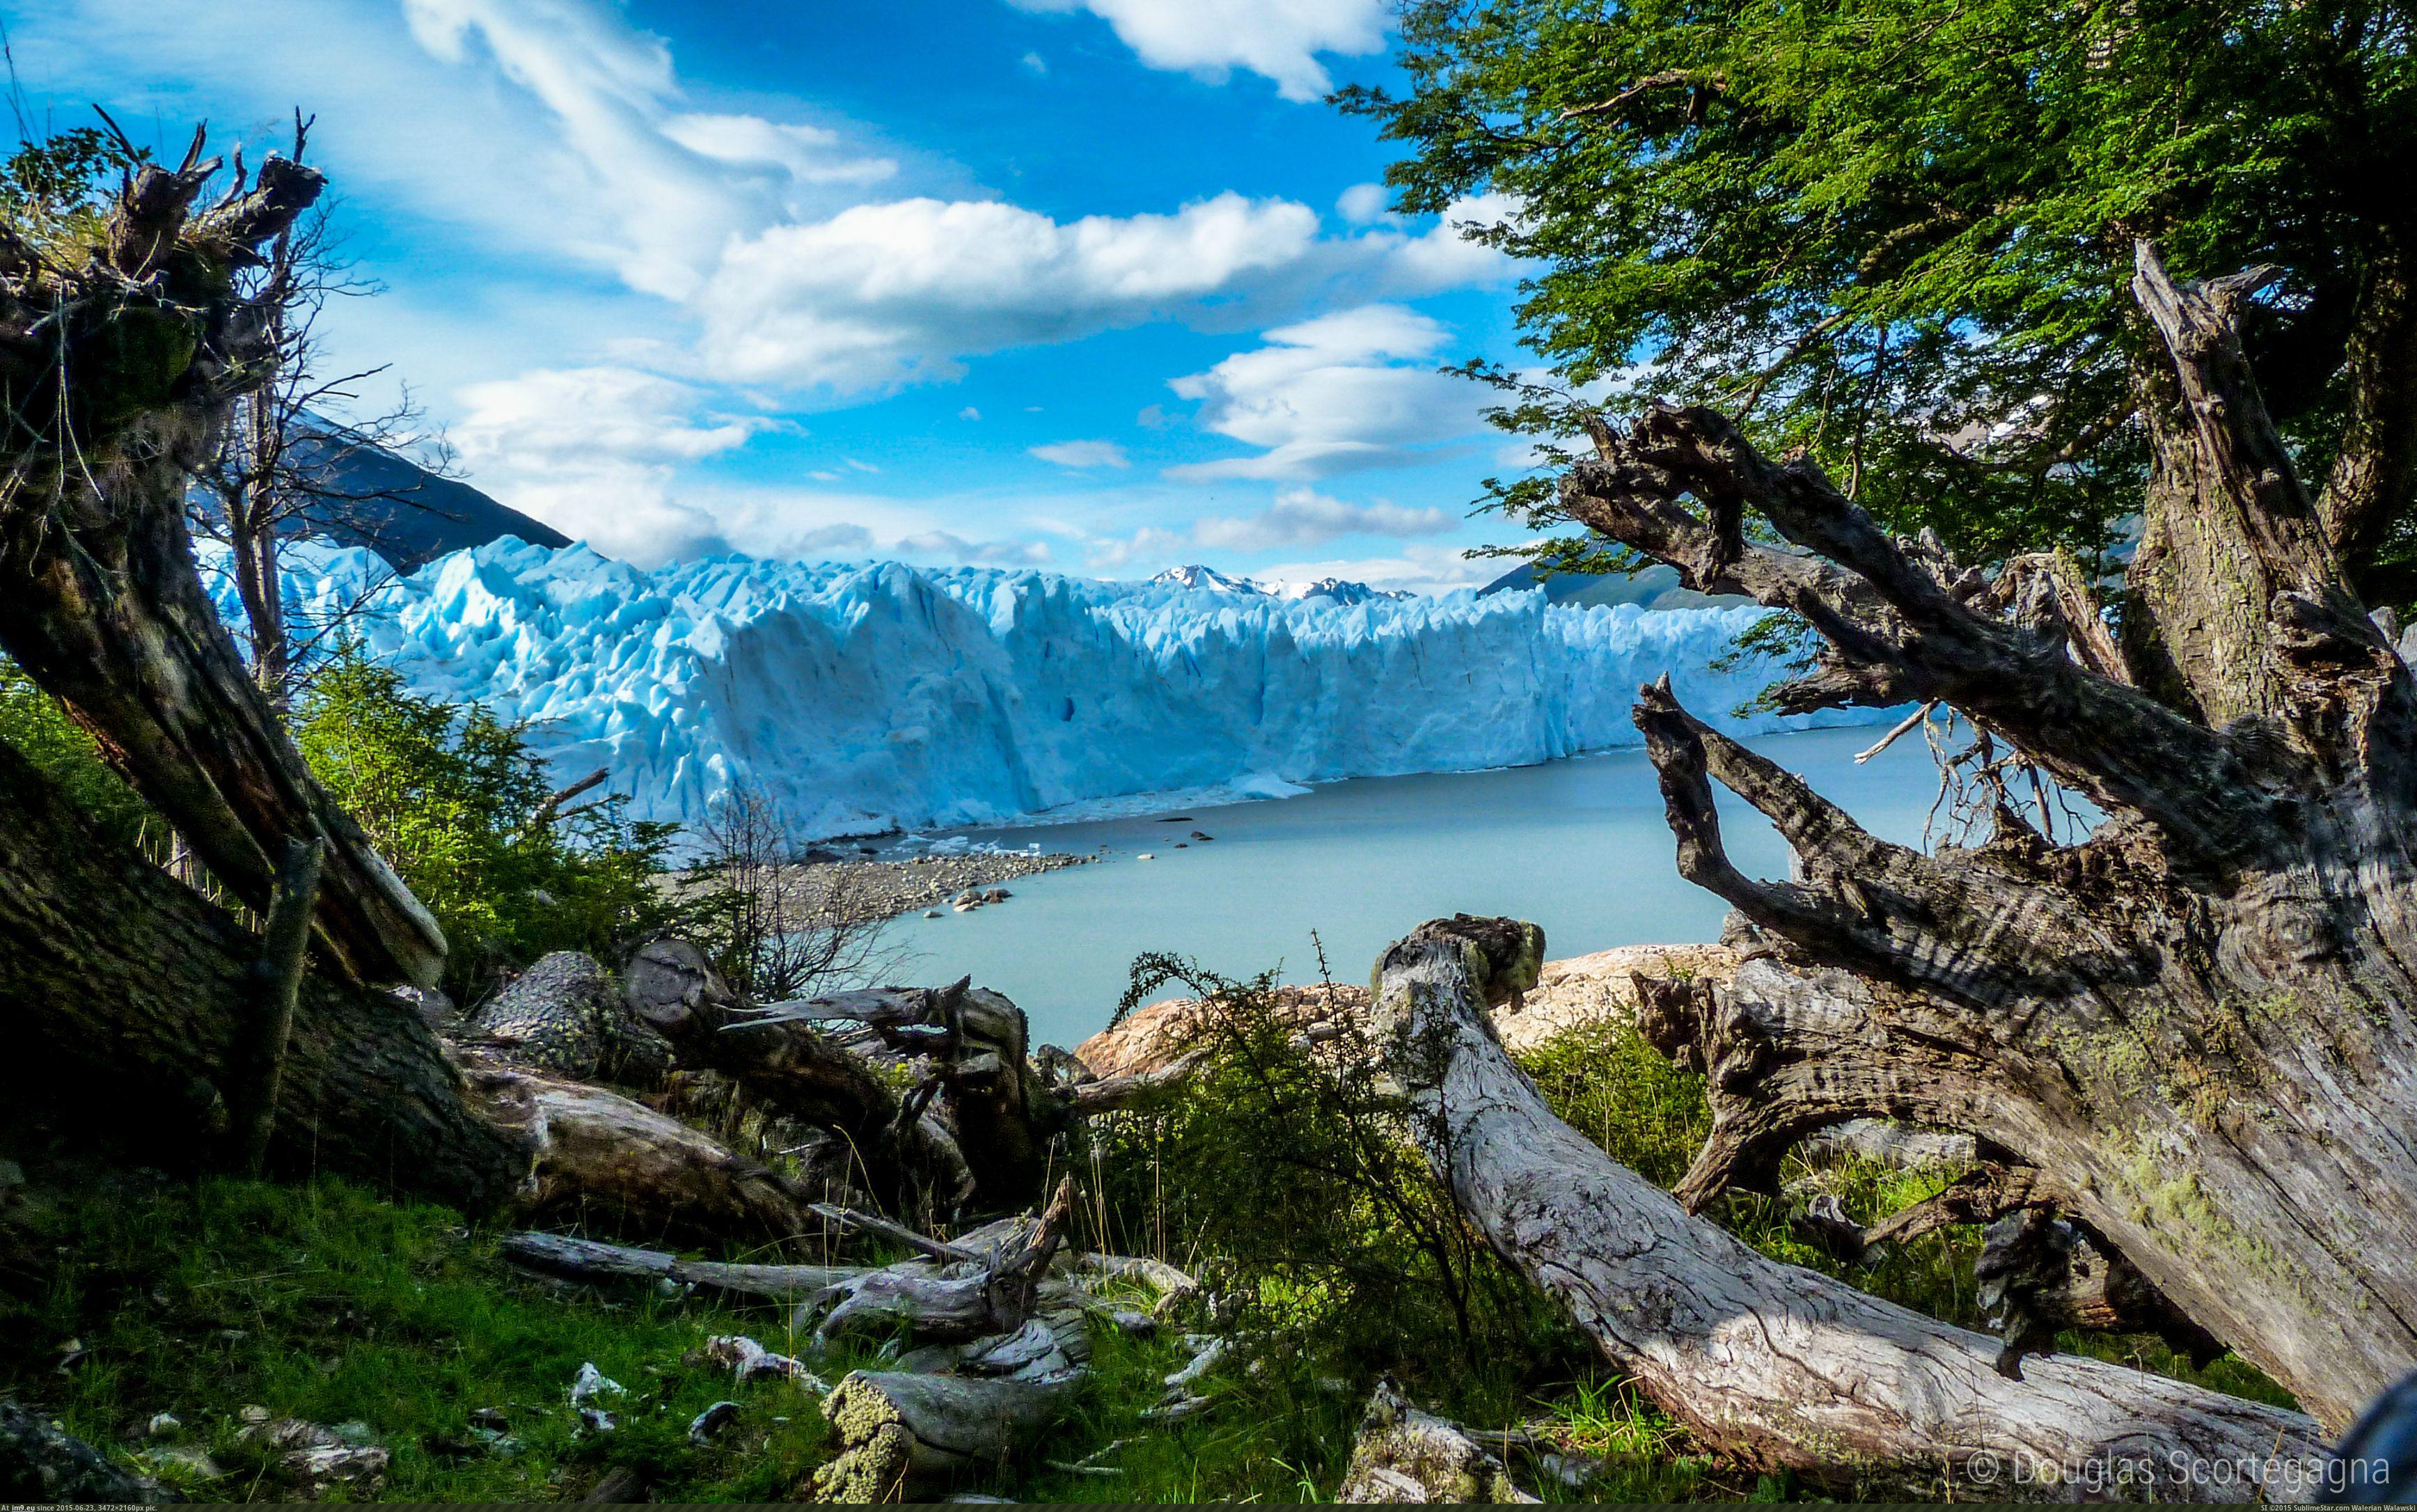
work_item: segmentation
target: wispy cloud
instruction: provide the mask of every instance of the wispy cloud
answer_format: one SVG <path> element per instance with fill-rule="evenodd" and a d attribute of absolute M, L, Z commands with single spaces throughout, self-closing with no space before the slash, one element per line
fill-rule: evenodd
<path fill-rule="evenodd" d="M 1130 460 L 1121 445 L 1106 440 L 1075 440 L 1031 447 L 1028 451 L 1036 458 L 1062 466 L 1076 469 L 1105 467 L 1122 469 L 1130 466 Z"/>
<path fill-rule="evenodd" d="M 1384 0 L 1011 0 L 1018 8 L 1039 12 L 1087 11 L 1103 19 L 1146 65 L 1157 69 L 1186 71 L 1218 83 L 1238 67 L 1273 80 L 1284 99 L 1300 101 L 1315 99 L 1332 88 L 1330 77 L 1316 54 L 1327 53 L 1361 55 L 1382 49 L 1391 8 Z"/>

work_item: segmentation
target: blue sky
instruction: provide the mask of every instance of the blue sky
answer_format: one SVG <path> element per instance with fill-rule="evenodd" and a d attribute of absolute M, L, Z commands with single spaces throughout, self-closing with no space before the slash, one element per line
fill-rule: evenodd
<path fill-rule="evenodd" d="M 1372 128 L 1320 102 L 1334 82 L 1387 77 L 1389 0 L 801 0 L 780 5 L 523 0 L 0 0 L 23 93 L 51 128 L 85 123 L 99 100 L 140 139 L 181 145 L 194 118 L 260 151 L 294 105 L 317 115 L 310 157 L 331 176 L 351 252 L 387 292 L 330 312 L 331 361 L 390 367 L 445 430 L 470 481 L 610 554 L 645 564 L 707 553 L 1021 565 L 1131 577 L 1184 561 L 1294 581 L 1329 573 L 1433 590 L 1494 575 L 1459 553 L 1506 527 L 1464 517 L 1481 478 L 1515 463 L 1517 449 L 1478 420 L 1482 393 L 1434 370 L 1468 355 L 1510 358 L 1516 267 L 1453 229 L 1502 212 L 1479 202 L 1438 222 L 1397 221 L 1375 186 L 1389 158 Z"/>

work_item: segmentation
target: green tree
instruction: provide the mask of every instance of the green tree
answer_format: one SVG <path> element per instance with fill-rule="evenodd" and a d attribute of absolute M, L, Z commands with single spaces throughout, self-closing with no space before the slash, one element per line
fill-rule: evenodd
<path fill-rule="evenodd" d="M 12 661 L 0 656 L 0 735 L 95 818 L 113 838 L 128 845 L 140 845 L 150 839 L 164 839 L 165 830 L 146 804 L 105 765 L 91 736 L 71 722 L 58 701 L 32 681 Z"/>
<path fill-rule="evenodd" d="M 414 695 L 396 670 L 347 650 L 335 656 L 312 680 L 295 724 L 296 741 L 308 763 L 439 922 L 452 945 L 448 985 L 474 989 L 494 967 L 566 948 L 609 955 L 636 938 L 673 923 L 674 907 L 656 882 L 676 827 L 629 819 L 626 800 L 616 796 L 558 812 L 555 779 L 527 744 L 525 729 L 476 704 L 461 709 Z"/>
<path fill-rule="evenodd" d="M 2405 603 L 2417 589 L 2411 478 L 2417 474 L 2417 108 L 2409 7 L 2399 0 L 1411 0 L 1402 21 L 1406 92 L 1348 88 L 1338 99 L 1411 149 L 1388 174 L 1403 209 L 1437 212 L 1490 193 L 1482 237 L 1536 263 L 1517 313 L 1544 373 L 1472 368 L 1509 389 L 1500 422 L 1554 442 L 1538 475 L 1488 481 L 1494 505 L 1541 528 L 1567 523 L 1551 492 L 1565 438 L 1585 435 L 1586 411 L 1665 398 L 1728 410 L 1766 451 L 1803 446 L 1860 502 L 1899 530 L 1933 527 L 1969 560 L 2056 544 L 2095 552 L 2136 507 L 2147 451 L 2135 396 L 2142 363 L 2160 359 L 2126 297 L 2134 237 L 2153 237 L 2177 270 L 2205 277 L 2273 264 L 2249 333 L 2261 384 L 2369 602 Z M 1601 567 L 1599 544 L 1562 537 L 1545 554 Z"/>

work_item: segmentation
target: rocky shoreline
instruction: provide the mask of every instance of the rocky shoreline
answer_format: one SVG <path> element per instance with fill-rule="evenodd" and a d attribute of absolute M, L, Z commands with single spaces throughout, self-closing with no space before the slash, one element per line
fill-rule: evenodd
<path fill-rule="evenodd" d="M 863 920 L 890 919 L 933 909 L 948 909 L 961 896 L 999 893 L 998 896 L 983 896 L 978 907 L 1008 900 L 1001 884 L 1095 861 L 1094 856 L 1040 852 L 974 851 L 901 859 L 813 860 L 783 870 L 782 886 L 812 908 L 835 895 L 846 898 L 846 912 Z"/>

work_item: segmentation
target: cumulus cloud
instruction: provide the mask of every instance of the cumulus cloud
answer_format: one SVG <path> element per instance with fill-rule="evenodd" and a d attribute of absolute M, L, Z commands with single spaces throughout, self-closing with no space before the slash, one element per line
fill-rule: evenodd
<path fill-rule="evenodd" d="M 1482 586 L 1503 573 L 1502 564 L 1489 558 L 1467 558 L 1459 548 L 1409 542 L 1395 554 L 1382 557 L 1336 558 L 1282 563 L 1258 571 L 1254 575 L 1261 581 L 1300 582 L 1333 577 L 1393 590 L 1436 594 Z"/>
<path fill-rule="evenodd" d="M 1300 101 L 1318 99 L 1331 88 L 1331 79 L 1315 55 L 1323 52 L 1361 56 L 1382 50 L 1391 7 L 1383 0 L 1011 0 L 1018 8 L 1039 12 L 1087 11 L 1108 22 L 1117 37 L 1148 67 L 1188 72 L 1219 83 L 1235 68 L 1272 79 L 1284 99 Z"/>
<path fill-rule="evenodd" d="M 1350 185 L 1337 199 L 1336 209 L 1348 222 L 1364 225 L 1393 219 L 1390 207 L 1390 197 L 1383 185 L 1372 181 Z"/>
<path fill-rule="evenodd" d="M 733 450 L 777 422 L 759 417 L 733 417 L 709 413 L 705 395 L 690 385 L 628 368 L 600 366 L 563 370 L 536 370 L 513 378 L 469 385 L 459 391 L 465 411 L 451 434 L 465 459 L 527 469 L 573 466 L 600 457 L 652 461 L 693 461 Z"/>
<path fill-rule="evenodd" d="M 1165 215 L 1094 216 L 1065 223 L 1011 204 L 920 198 L 856 206 L 820 222 L 779 225 L 732 244 L 696 301 L 706 322 L 703 354 L 716 371 L 741 381 L 821 385 L 854 391 L 960 374 L 961 357 L 1034 342 L 1060 341 L 1141 321 L 1228 288 L 1240 277 L 1299 261 L 1316 241 L 1316 217 L 1307 207 L 1285 201 L 1255 201 L 1229 192 Z"/>
<path fill-rule="evenodd" d="M 1229 357 L 1207 372 L 1172 380 L 1178 395 L 1201 402 L 1200 422 L 1211 430 L 1262 450 L 1255 455 L 1169 468 L 1168 477 L 1193 481 L 1236 478 L 1312 480 L 1361 469 L 1399 466 L 1416 459 L 1422 450 L 1467 435 L 1479 425 L 1479 398 L 1470 385 L 1437 372 L 1431 360 L 1451 337 L 1447 327 L 1398 305 L 1371 305 L 1269 331 L 1263 346 Z"/>
<path fill-rule="evenodd" d="M 1204 547 L 1247 553 L 1317 544 L 1345 536 L 1359 534 L 1403 537 L 1442 534 L 1460 523 L 1448 512 L 1436 508 L 1409 508 L 1384 502 L 1356 504 L 1327 496 L 1305 487 L 1285 490 L 1270 508 L 1250 516 L 1204 518 L 1193 525 L 1193 539 Z"/>
<path fill-rule="evenodd" d="M 1446 533 L 1461 523 L 1449 512 L 1437 508 L 1409 508 L 1387 502 L 1352 503 L 1300 487 L 1283 490 L 1269 508 L 1249 515 L 1202 517 L 1183 530 L 1149 526 L 1128 535 L 1089 542 L 1093 562 L 1111 569 L 1138 561 L 1163 561 L 1209 551 L 1252 555 L 1281 549 L 1306 547 L 1354 535 L 1407 538 Z"/>

